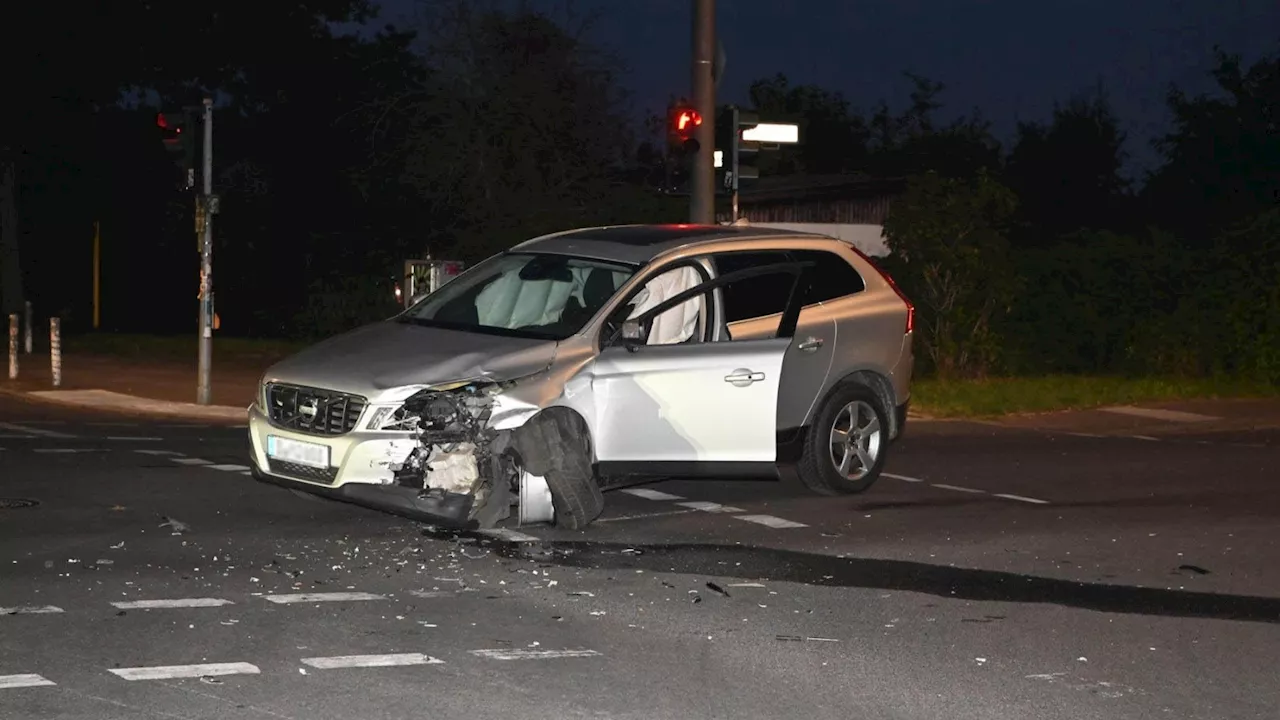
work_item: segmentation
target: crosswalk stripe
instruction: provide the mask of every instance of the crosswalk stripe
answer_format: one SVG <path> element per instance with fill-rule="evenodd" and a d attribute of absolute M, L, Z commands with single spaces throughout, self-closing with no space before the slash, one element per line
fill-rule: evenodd
<path fill-rule="evenodd" d="M 371 655 L 336 656 L 326 657 L 305 658 L 300 661 L 304 664 L 319 669 L 384 667 L 445 664 L 441 659 L 420 653 L 403 653 L 399 654 Z"/>
<path fill-rule="evenodd" d="M 112 668 L 108 671 L 128 681 L 189 678 L 241 674 L 260 674 L 260 669 L 255 665 L 243 662 L 215 663 L 184 665 L 123 668 Z"/>

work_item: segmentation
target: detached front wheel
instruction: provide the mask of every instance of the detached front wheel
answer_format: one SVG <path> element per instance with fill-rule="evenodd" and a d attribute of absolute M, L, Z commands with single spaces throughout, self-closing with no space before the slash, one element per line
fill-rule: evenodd
<path fill-rule="evenodd" d="M 836 388 L 827 398 L 811 426 L 798 467 L 799 478 L 810 490 L 823 495 L 855 494 L 868 490 L 879 478 L 887 457 L 889 442 L 889 420 L 876 393 L 864 385 L 848 384 Z"/>

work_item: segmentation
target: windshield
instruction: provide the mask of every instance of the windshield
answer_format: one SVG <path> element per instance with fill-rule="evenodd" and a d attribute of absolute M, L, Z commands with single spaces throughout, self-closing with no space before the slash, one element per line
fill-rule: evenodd
<path fill-rule="evenodd" d="M 566 256 L 523 253 L 505 253 L 486 260 L 428 296 L 401 315 L 399 321 L 435 327 L 540 339 L 562 340 L 579 331 L 603 306 L 635 271 L 631 266 Z"/>

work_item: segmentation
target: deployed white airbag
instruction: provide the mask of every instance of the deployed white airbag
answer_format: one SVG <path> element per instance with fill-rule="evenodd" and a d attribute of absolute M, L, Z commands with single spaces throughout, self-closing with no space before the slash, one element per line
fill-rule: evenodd
<path fill-rule="evenodd" d="M 696 332 L 704 301 L 701 295 L 659 314 L 654 320 L 647 343 L 651 345 L 682 343 L 689 339 Z M 648 282 L 629 318 L 634 318 L 672 297 L 701 283 L 702 277 L 693 267 L 685 266 L 661 274 Z"/>

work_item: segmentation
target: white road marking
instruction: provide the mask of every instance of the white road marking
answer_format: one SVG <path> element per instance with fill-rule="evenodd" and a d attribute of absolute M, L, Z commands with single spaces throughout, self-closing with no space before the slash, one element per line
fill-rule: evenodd
<path fill-rule="evenodd" d="M 594 657 L 602 654 L 594 650 L 583 649 L 579 650 L 546 650 L 524 649 L 481 649 L 469 651 L 474 655 L 488 659 L 501 660 L 553 659 L 562 658 Z"/>
<path fill-rule="evenodd" d="M 1108 436 L 1098 434 L 1089 433 L 1073 432 L 1068 432 L 1064 434 L 1072 436 L 1090 438 L 1104 438 Z"/>
<path fill-rule="evenodd" d="M 0 607 L 0 615 L 46 614 L 63 613 L 63 609 L 59 607 L 50 605 L 48 606 L 28 606 L 6 607 Z"/>
<path fill-rule="evenodd" d="M 735 515 L 734 517 L 737 519 L 760 524 L 772 528 L 777 529 L 798 528 L 809 527 L 804 524 L 769 515 Z"/>
<path fill-rule="evenodd" d="M 1033 498 L 1018 495 L 997 493 L 993 496 L 1007 499 L 1036 504 L 1050 504 L 1049 501 Z"/>
<path fill-rule="evenodd" d="M 108 436 L 105 440 L 112 441 L 125 441 L 148 442 L 158 442 L 164 440 L 159 437 L 133 436 Z"/>
<path fill-rule="evenodd" d="M 1100 409 L 1105 412 L 1177 422 L 1202 422 L 1218 420 L 1222 418 L 1201 414 L 1154 408 L 1143 408 L 1131 406 L 1115 406 Z"/>
<path fill-rule="evenodd" d="M 1129 437 L 1133 439 L 1137 439 L 1147 441 L 1160 441 L 1160 439 L 1156 437 L 1149 436 L 1143 435 L 1134 435 Z"/>
<path fill-rule="evenodd" d="M 675 495 L 663 492 L 645 488 L 626 488 L 619 491 L 620 492 L 646 499 L 657 501 L 667 501 L 684 500 L 682 496 Z"/>
<path fill-rule="evenodd" d="M 154 609 L 214 607 L 235 604 L 231 601 L 219 598 L 184 598 L 180 599 L 167 599 L 112 602 L 111 605 L 119 609 Z"/>
<path fill-rule="evenodd" d="M 213 663 L 188 665 L 120 668 L 112 668 L 108 671 L 128 681 L 191 678 L 240 674 L 260 674 L 260 669 L 253 664 L 241 662 L 233 663 Z"/>
<path fill-rule="evenodd" d="M 932 483 L 932 486 L 941 489 L 977 494 L 985 494 L 985 491 L 971 488 L 946 484 Z"/>
<path fill-rule="evenodd" d="M 319 669 L 358 668 L 445 664 L 442 660 L 431 656 L 419 653 L 405 653 L 401 654 L 365 655 L 305 658 L 300 661 L 304 664 Z"/>
<path fill-rule="evenodd" d="M 671 516 L 693 513 L 698 511 L 693 509 L 677 510 L 633 515 L 617 516 L 597 519 L 593 522 L 599 523 L 618 522 Z"/>
<path fill-rule="evenodd" d="M 743 512 L 743 509 L 711 502 L 699 501 L 678 502 L 678 505 L 695 510 L 711 513 L 734 513 Z"/>
<path fill-rule="evenodd" d="M 162 456 L 181 457 L 182 453 L 166 450 L 138 449 L 134 451 L 135 453 L 157 456 Z"/>
<path fill-rule="evenodd" d="M 0 675 L 0 689 L 7 689 L 46 686 L 52 686 L 57 684 L 37 674 L 18 674 L 16 675 Z"/>
<path fill-rule="evenodd" d="M 90 423 L 86 423 L 86 425 L 94 427 L 138 427 L 137 423 L 107 422 L 92 422 Z"/>
<path fill-rule="evenodd" d="M 28 436 L 37 436 L 51 438 L 68 439 L 76 437 L 70 434 L 26 426 L 18 424 L 0 422 L 0 429 L 6 430 L 11 432 L 22 433 Z"/>
<path fill-rule="evenodd" d="M 416 597 L 427 599 L 441 598 L 446 597 L 453 597 L 457 595 L 456 591 L 450 591 L 432 590 L 430 591 L 410 591 L 410 594 Z"/>
<path fill-rule="evenodd" d="M 106 449 L 83 448 L 36 448 L 33 452 L 48 454 L 72 454 L 83 453 L 106 452 Z"/>
<path fill-rule="evenodd" d="M 175 457 L 170 459 L 171 461 L 178 464 L 193 466 L 208 465 L 214 464 L 210 461 L 198 458 L 179 457 Z"/>
<path fill-rule="evenodd" d="M 245 472 L 250 470 L 249 466 L 234 464 L 212 464 L 205 466 L 207 468 L 227 472 Z"/>
<path fill-rule="evenodd" d="M 360 592 L 331 592 L 327 593 L 304 593 L 269 595 L 264 596 L 265 600 L 278 604 L 324 602 L 385 600 L 386 596 Z"/>
<path fill-rule="evenodd" d="M 917 478 L 889 473 L 882 472 L 882 476 L 913 483 L 921 483 L 925 482 L 924 480 Z"/>
<path fill-rule="evenodd" d="M 495 529 L 485 529 L 477 531 L 479 534 L 501 540 L 507 542 L 538 542 L 540 538 L 513 530 L 506 528 L 499 528 Z"/>

